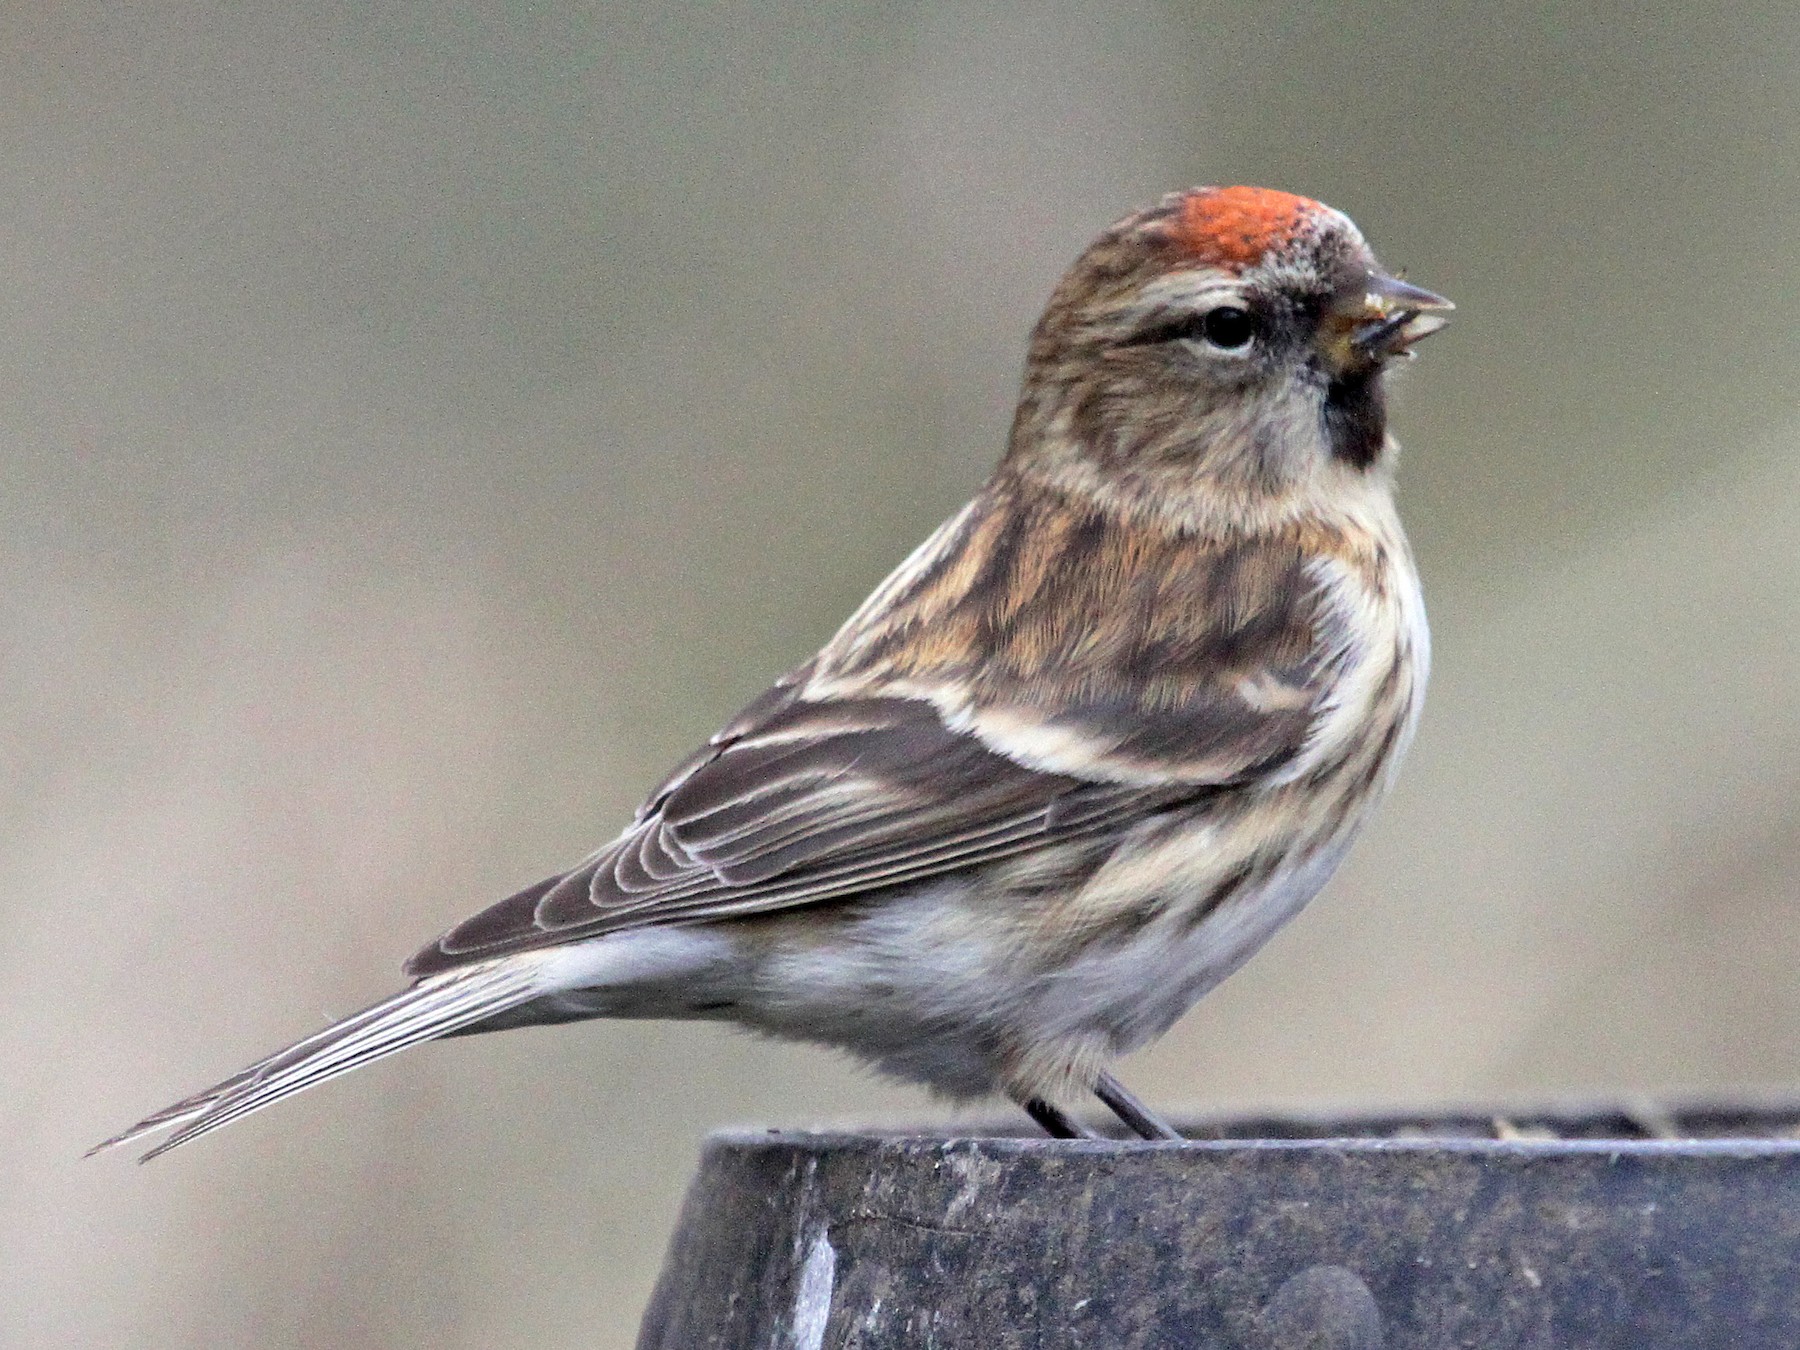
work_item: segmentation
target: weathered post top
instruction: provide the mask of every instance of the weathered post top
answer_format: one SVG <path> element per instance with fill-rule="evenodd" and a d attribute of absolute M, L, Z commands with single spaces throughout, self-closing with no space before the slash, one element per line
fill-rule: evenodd
<path fill-rule="evenodd" d="M 1210 1350 L 1527 1350 L 1728 1346 L 1736 1350 L 1793 1350 L 1800 1337 L 1800 1148 L 1792 1109 L 1697 1110 L 1240 1121 L 1194 1127 L 1204 1138 L 1175 1143 L 977 1137 L 727 1132 L 710 1140 L 640 1334 L 639 1350 L 890 1348 L 1206 1347 Z"/>

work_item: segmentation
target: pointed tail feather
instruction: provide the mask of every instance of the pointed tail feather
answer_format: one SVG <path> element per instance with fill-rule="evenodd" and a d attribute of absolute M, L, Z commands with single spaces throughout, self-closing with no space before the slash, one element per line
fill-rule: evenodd
<path fill-rule="evenodd" d="M 153 1114 L 88 1151 L 88 1157 L 168 1128 L 174 1132 L 140 1158 L 145 1161 L 301 1090 L 418 1043 L 463 1030 L 547 992 L 537 961 L 516 956 L 444 972 L 340 1021 L 256 1063 L 216 1085 Z"/>

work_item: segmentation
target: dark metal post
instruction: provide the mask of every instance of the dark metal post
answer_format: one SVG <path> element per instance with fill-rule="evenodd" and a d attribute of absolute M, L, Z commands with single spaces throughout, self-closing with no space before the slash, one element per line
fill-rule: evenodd
<path fill-rule="evenodd" d="M 1483 1114 L 1420 1120 L 1262 1120 L 1200 1127 L 1214 1138 L 1175 1143 L 1019 1138 L 726 1133 L 709 1142 L 641 1331 L 639 1350 L 890 1348 L 1205 1347 L 1209 1350 L 1530 1350 L 1793 1349 L 1800 1344 L 1800 1149 L 1788 1111 L 1562 1113 L 1499 1121 Z M 1700 1137 L 1646 1139 L 1646 1129 Z"/>

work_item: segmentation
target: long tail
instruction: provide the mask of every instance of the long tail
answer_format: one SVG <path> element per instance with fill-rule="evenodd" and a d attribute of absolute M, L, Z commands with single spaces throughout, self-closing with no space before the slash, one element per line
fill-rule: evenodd
<path fill-rule="evenodd" d="M 88 1151 L 88 1157 L 168 1128 L 174 1132 L 141 1157 L 144 1162 L 221 1126 L 311 1086 L 411 1046 L 463 1030 L 534 999 L 546 991 L 538 962 L 514 956 L 438 974 L 265 1058 L 216 1085 L 157 1112 Z"/>

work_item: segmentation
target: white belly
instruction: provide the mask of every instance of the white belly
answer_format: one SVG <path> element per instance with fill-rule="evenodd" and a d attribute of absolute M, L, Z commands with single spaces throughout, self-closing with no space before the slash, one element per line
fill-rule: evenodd
<path fill-rule="evenodd" d="M 772 944 L 728 1016 L 774 1034 L 840 1046 L 888 1073 L 960 1100 L 1003 1090 L 1022 1064 L 1041 1063 L 1052 1077 L 1130 1051 L 1161 1035 L 1203 995 L 1239 967 L 1321 889 L 1346 850 L 1341 844 L 1224 901 L 1202 922 L 1185 929 L 1174 912 L 1146 926 L 1126 940 L 1092 942 L 1050 966 L 1039 958 L 1029 933 L 1004 924 L 982 921 L 983 900 L 966 882 L 946 882 L 885 898 L 881 906 L 837 928 L 828 943 L 801 937 Z"/>

